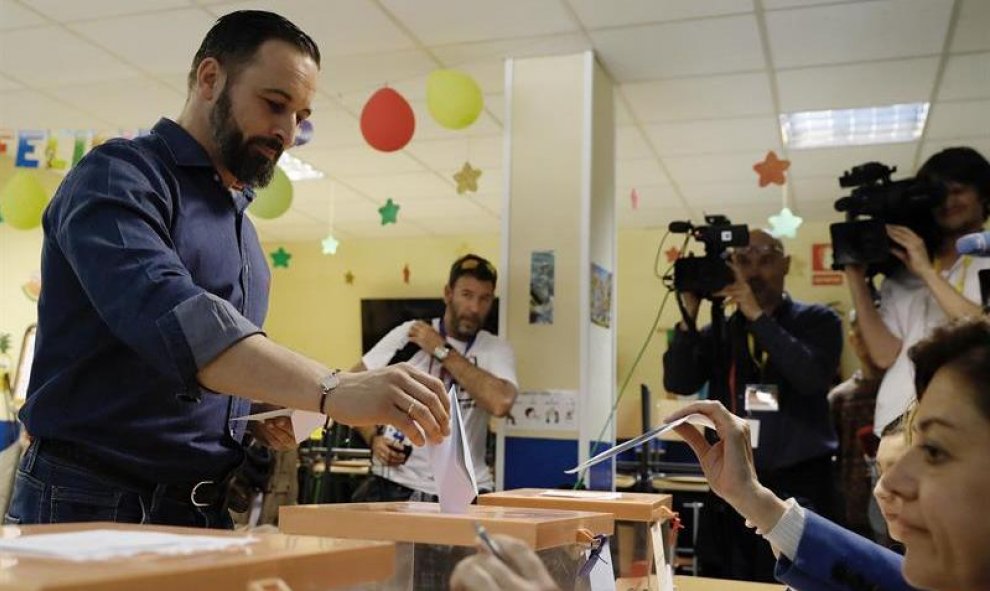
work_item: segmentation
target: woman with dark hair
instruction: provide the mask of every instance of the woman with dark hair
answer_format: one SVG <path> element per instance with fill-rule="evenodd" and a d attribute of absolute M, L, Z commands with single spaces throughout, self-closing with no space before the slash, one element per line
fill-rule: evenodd
<path fill-rule="evenodd" d="M 697 455 L 711 488 L 731 505 L 770 542 L 778 554 L 777 578 L 798 591 L 876 590 L 990 591 L 990 520 L 986 516 L 986 501 L 990 492 L 990 327 L 986 319 L 967 319 L 942 327 L 912 348 L 909 354 L 915 365 L 919 403 L 911 421 L 911 446 L 882 476 L 881 485 L 891 494 L 892 520 L 907 550 L 903 557 L 801 508 L 793 499 L 782 500 L 756 480 L 748 423 L 716 402 L 705 401 L 689 405 L 667 418 L 669 422 L 697 412 L 714 422 L 720 441 L 711 445 L 696 428 L 685 424 L 676 429 Z M 541 567 L 511 539 L 499 538 L 507 564 L 484 552 L 463 561 L 453 573 L 453 590 L 507 589 L 544 590 L 550 588 Z"/>

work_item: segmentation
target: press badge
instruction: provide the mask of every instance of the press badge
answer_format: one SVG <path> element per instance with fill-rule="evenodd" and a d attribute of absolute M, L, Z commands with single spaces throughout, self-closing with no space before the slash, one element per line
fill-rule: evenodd
<path fill-rule="evenodd" d="M 774 384 L 747 384 L 745 392 L 745 410 L 750 413 L 755 412 L 779 412 L 779 393 L 778 386 Z"/>

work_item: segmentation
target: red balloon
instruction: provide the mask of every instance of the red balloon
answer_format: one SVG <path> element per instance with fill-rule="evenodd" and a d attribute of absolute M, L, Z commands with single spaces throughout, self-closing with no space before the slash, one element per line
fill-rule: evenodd
<path fill-rule="evenodd" d="M 385 152 L 392 152 L 402 149 L 412 138 L 415 128 L 415 118 L 412 108 L 403 96 L 394 90 L 386 87 L 378 90 L 371 96 L 363 108 L 360 120 L 361 132 L 365 139 L 373 148 Z"/>

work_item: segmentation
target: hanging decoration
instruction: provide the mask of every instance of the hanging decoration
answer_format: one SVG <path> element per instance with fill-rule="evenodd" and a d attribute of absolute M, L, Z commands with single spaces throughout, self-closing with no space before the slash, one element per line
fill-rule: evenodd
<path fill-rule="evenodd" d="M 780 160 L 774 151 L 769 151 L 763 161 L 753 165 L 753 169 L 759 176 L 758 187 L 764 187 L 770 184 L 784 185 L 786 181 L 785 174 L 790 165 L 790 161 L 786 160 Z"/>
<path fill-rule="evenodd" d="M 102 131 L 81 129 L 75 130 L 64 130 L 24 129 L 18 130 L 0 129 L 0 155 L 8 155 L 12 157 L 16 168 L 45 169 L 64 174 L 81 160 L 89 151 L 110 139 L 120 137 L 129 139 L 149 134 L 149 129 L 110 130 Z"/>
<path fill-rule="evenodd" d="M 335 239 L 332 234 L 328 234 L 321 242 L 322 248 L 322 253 L 325 255 L 335 255 L 339 245 L 339 241 Z"/>
<path fill-rule="evenodd" d="M 381 225 L 393 224 L 397 223 L 397 217 L 400 206 L 389 197 L 386 204 L 378 209 L 381 217 Z"/>
<path fill-rule="evenodd" d="M 466 192 L 478 192 L 478 179 L 482 173 L 482 170 L 473 168 L 470 163 L 466 161 L 460 171 L 452 175 L 457 185 L 457 194 L 463 194 Z"/>
<path fill-rule="evenodd" d="M 354 274 L 349 270 L 348 270 L 345 275 L 345 280 L 346 284 L 351 285 L 353 285 L 355 278 Z"/>
<path fill-rule="evenodd" d="M 266 219 L 274 219 L 280 217 L 290 208 L 293 198 L 293 184 L 286 174 L 280 167 L 276 167 L 273 179 L 269 185 L 256 191 L 255 197 L 248 209 L 255 217 Z"/>
<path fill-rule="evenodd" d="M 410 282 L 410 278 L 411 272 L 408 263 L 406 263 L 402 271 L 403 278 L 403 282 L 408 285 Z"/>
<path fill-rule="evenodd" d="M 371 96 L 363 107 L 360 119 L 360 126 L 362 134 L 367 143 L 377 150 L 385 152 L 392 152 L 402 149 L 411 139 L 415 130 L 415 116 L 411 107 L 406 99 L 394 89 L 386 87 L 378 90 Z"/>
<path fill-rule="evenodd" d="M 0 214 L 8 225 L 20 230 L 29 230 L 41 225 L 43 211 L 49 201 L 49 196 L 33 171 L 23 170 L 17 170 L 0 192 Z"/>
<path fill-rule="evenodd" d="M 783 207 L 781 211 L 776 215 L 770 216 L 768 219 L 770 226 L 770 233 L 773 237 L 778 238 L 782 237 L 795 238 L 798 229 L 803 222 L 803 218 L 794 215 L 788 207 Z"/>
<path fill-rule="evenodd" d="M 631 207 L 634 210 L 638 210 L 640 197 L 636 188 L 633 188 L 630 193 L 630 197 Z"/>
<path fill-rule="evenodd" d="M 456 70 L 445 69 L 433 71 L 427 79 L 427 104 L 430 114 L 437 123 L 446 128 L 456 130 L 463 129 L 475 122 L 484 106 L 483 96 L 480 88 L 473 78 L 466 74 Z"/>
<path fill-rule="evenodd" d="M 314 127 L 312 121 L 305 119 L 298 123 L 298 129 L 293 143 L 293 147 L 303 146 L 311 141 L 314 133 Z"/>
<path fill-rule="evenodd" d="M 270 253 L 274 268 L 282 267 L 287 269 L 292 255 L 281 246 L 277 250 Z"/>
<path fill-rule="evenodd" d="M 29 300 L 36 303 L 40 297 L 42 286 L 40 275 L 39 273 L 33 273 L 29 280 L 22 285 L 22 291 Z"/>
<path fill-rule="evenodd" d="M 673 246 L 665 251 L 665 256 L 668 263 L 673 263 L 679 258 L 681 254 L 680 250 L 676 247 Z"/>

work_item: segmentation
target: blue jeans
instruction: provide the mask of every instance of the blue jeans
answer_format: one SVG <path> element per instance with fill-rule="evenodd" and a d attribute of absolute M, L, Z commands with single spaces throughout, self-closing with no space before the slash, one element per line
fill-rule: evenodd
<path fill-rule="evenodd" d="M 37 442 L 33 442 L 22 459 L 17 474 L 9 508 L 4 518 L 4 524 L 41 524 L 103 521 L 225 529 L 232 529 L 233 525 L 229 514 L 223 506 L 199 507 L 164 496 L 164 485 L 150 486 L 145 490 L 46 454 Z"/>

